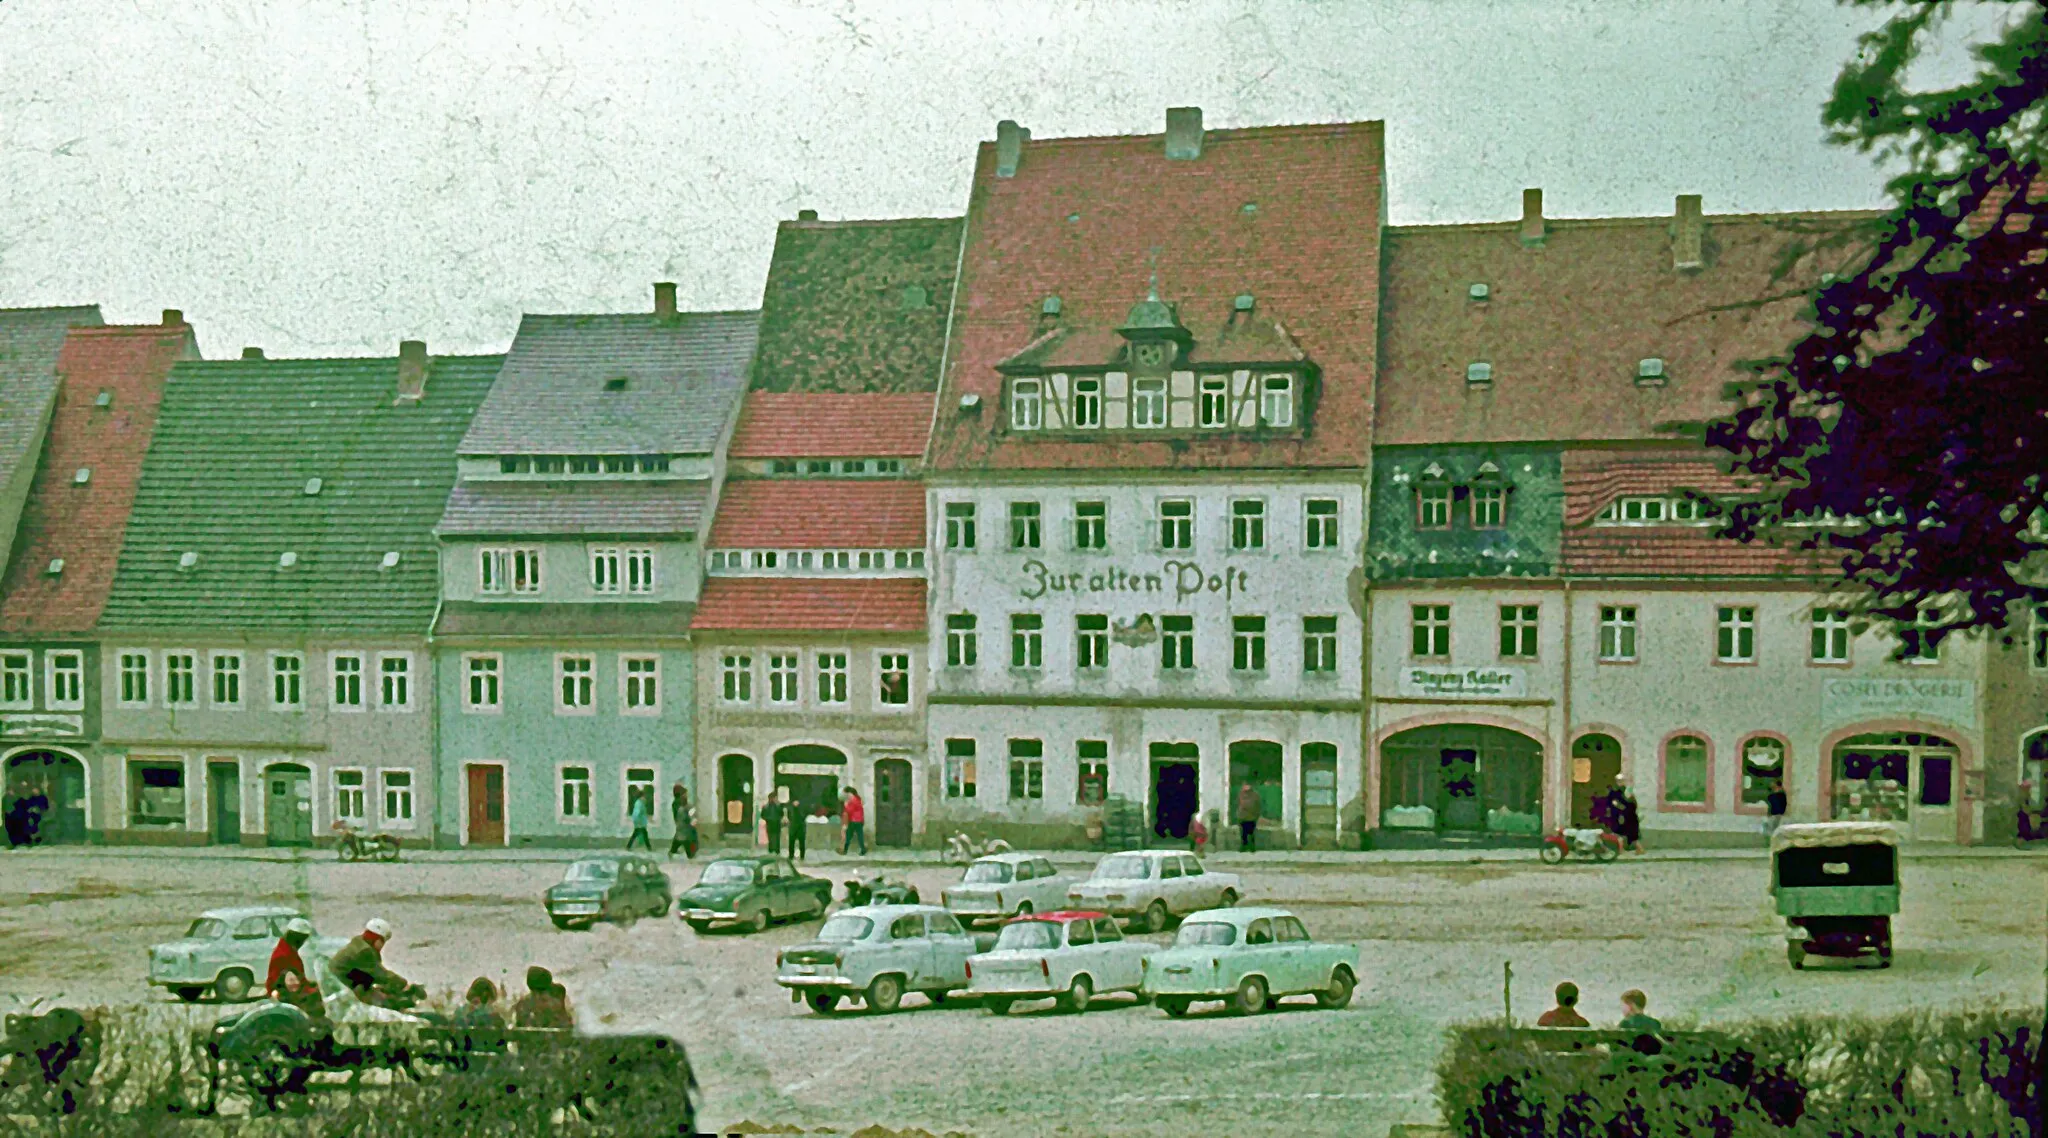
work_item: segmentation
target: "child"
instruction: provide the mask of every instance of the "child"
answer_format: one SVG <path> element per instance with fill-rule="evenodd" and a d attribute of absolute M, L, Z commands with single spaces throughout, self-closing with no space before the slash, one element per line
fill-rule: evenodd
<path fill-rule="evenodd" d="M 1201 856 L 1208 838 L 1208 832 L 1200 817 L 1196 816 L 1190 821 L 1189 836 L 1193 853 L 1197 856 Z"/>

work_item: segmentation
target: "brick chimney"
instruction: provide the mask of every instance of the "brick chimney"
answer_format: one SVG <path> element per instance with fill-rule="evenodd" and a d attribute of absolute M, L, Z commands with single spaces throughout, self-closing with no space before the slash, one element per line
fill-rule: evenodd
<path fill-rule="evenodd" d="M 654 284 L 654 314 L 659 317 L 673 317 L 677 315 L 677 285 L 672 282 L 659 282 Z"/>
<path fill-rule="evenodd" d="M 428 375 L 429 363 L 425 341 L 405 340 L 399 344 L 397 403 L 417 402 L 423 397 Z"/>
<path fill-rule="evenodd" d="M 1201 107 L 1179 107 L 1166 110 L 1165 156 L 1169 159 L 1180 160 L 1196 160 L 1201 156 L 1204 132 Z"/>
<path fill-rule="evenodd" d="M 997 138 L 997 162 L 996 177 L 1009 178 L 1015 175 L 1020 163 L 1022 146 L 1030 137 L 1029 130 L 1012 120 L 1005 119 L 998 123 Z"/>
<path fill-rule="evenodd" d="M 161 323 L 167 327 L 176 327 L 185 323 L 182 311 L 175 309 L 163 309 Z"/>
<path fill-rule="evenodd" d="M 1674 271 L 1689 272 L 1704 268 L 1702 197 L 1696 194 L 1683 194 L 1676 197 L 1672 252 Z"/>
<path fill-rule="evenodd" d="M 797 218 L 798 222 L 814 222 L 819 219 L 819 215 L 815 209 L 800 209 Z"/>
<path fill-rule="evenodd" d="M 1543 212 L 1543 196 L 1541 188 L 1525 188 L 1522 195 L 1523 209 L 1519 233 L 1521 243 L 1526 247 L 1541 247 L 1547 239 L 1546 221 Z"/>
<path fill-rule="evenodd" d="M 266 358 L 264 351 L 260 346 L 246 346 L 242 349 L 241 358 L 244 360 L 262 360 Z"/>

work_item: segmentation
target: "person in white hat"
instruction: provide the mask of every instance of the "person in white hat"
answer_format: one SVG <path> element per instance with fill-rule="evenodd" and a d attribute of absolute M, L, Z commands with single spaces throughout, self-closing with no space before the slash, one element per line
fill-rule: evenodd
<path fill-rule="evenodd" d="M 365 1003 L 388 1006 L 394 997 L 412 994 L 414 986 L 383 965 L 382 950 L 394 933 L 393 927 L 381 918 L 372 918 L 365 923 L 362 933 L 351 940 L 331 961 L 330 970 Z"/>
<path fill-rule="evenodd" d="M 265 991 L 269 998 L 296 1007 L 312 1016 L 325 1017 L 325 1008 L 318 986 L 308 976 L 299 951 L 314 934 L 313 925 L 303 917 L 294 917 L 287 923 L 270 959 Z"/>

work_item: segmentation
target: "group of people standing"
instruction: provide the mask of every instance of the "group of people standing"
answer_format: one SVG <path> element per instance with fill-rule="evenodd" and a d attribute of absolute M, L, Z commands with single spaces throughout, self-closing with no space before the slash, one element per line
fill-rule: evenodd
<path fill-rule="evenodd" d="M 42 784 L 31 781 L 16 787 L 10 787 L 0 808 L 0 818 L 3 818 L 9 849 L 40 844 L 42 819 L 50 810 L 50 801 Z"/>
<path fill-rule="evenodd" d="M 771 852 L 783 852 L 786 844 L 786 857 L 802 859 L 807 853 L 809 819 L 813 817 L 834 817 L 831 807 L 821 803 L 811 812 L 792 800 L 788 786 L 779 786 L 760 808 L 759 813 L 764 829 L 767 849 Z M 868 853 L 865 831 L 865 806 L 857 790 L 849 787 L 842 790 L 838 814 L 844 828 L 839 852 L 844 856 L 856 842 L 863 857 Z"/>

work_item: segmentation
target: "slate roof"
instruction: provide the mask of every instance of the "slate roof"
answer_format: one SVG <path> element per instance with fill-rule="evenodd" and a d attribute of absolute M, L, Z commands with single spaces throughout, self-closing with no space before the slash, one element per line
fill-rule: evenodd
<path fill-rule="evenodd" d="M 491 393 L 460 445 L 461 454 L 710 454 L 727 428 L 755 348 L 758 312 L 711 312 L 662 317 L 651 313 L 587 315 L 525 315 Z M 624 378 L 623 390 L 609 390 L 608 383 Z"/>
<path fill-rule="evenodd" d="M 441 535 L 462 537 L 572 535 L 619 537 L 663 536 L 698 532 L 711 486 L 704 480 L 668 481 L 560 481 L 554 482 L 466 480 L 455 485 L 436 531 Z"/>
<path fill-rule="evenodd" d="M 1335 468 L 1363 466 L 1370 443 L 1380 308 L 1383 123 L 1363 123 L 1206 131 L 1196 160 L 1166 159 L 1162 135 L 1024 141 L 1014 177 L 996 177 L 996 144 L 981 146 L 971 196 L 959 299 L 929 461 L 936 469 Z M 999 431 L 1000 364 L 1043 334 L 1042 309 L 1047 296 L 1061 297 L 1059 324 L 1101 343 L 1145 296 L 1156 266 L 1159 296 L 1177 305 L 1180 321 L 1197 335 L 1230 319 L 1236 295 L 1250 293 L 1257 313 L 1282 321 L 1289 336 L 1321 370 L 1320 392 L 1306 416 L 1308 429 L 1273 439 L 1230 434 L 1168 441 L 1106 431 L 1100 439 L 1015 438 Z M 969 393 L 981 397 L 979 414 L 962 413 L 959 401 Z"/>
<path fill-rule="evenodd" d="M 1761 543 L 1743 543 L 1717 536 L 1713 524 L 1595 525 L 1597 514 L 1620 496 L 1659 496 L 1691 491 L 1722 499 L 1755 491 L 1755 482 L 1728 473 L 1696 447 L 1681 445 L 1644 449 L 1573 449 L 1561 455 L 1565 515 L 1561 543 L 1561 573 L 1574 577 L 1793 577 L 1817 575 L 1820 571 L 1813 554 Z"/>
<path fill-rule="evenodd" d="M 839 549 L 922 549 L 925 543 L 925 491 L 922 483 L 906 480 L 845 480 L 751 479 L 726 482 L 713 523 L 709 545 L 714 548 Z"/>
<path fill-rule="evenodd" d="M 864 578 L 708 577 L 692 623 L 693 631 L 855 632 L 890 632 L 922 635 L 926 628 L 925 581 L 918 578 Z"/>
<path fill-rule="evenodd" d="M 929 392 L 853 394 L 804 392 L 798 393 L 751 391 L 745 398 L 728 454 L 733 459 L 828 457 L 922 457 L 931 425 L 934 396 Z"/>
<path fill-rule="evenodd" d="M 21 503 L 10 496 L 10 488 L 25 488 L 26 468 L 35 464 L 60 381 L 55 367 L 69 327 L 101 325 L 102 321 L 98 306 L 0 309 L 0 556 L 4 556 L 14 537 L 14 523 Z"/>
<path fill-rule="evenodd" d="M 93 629 L 106 602 L 168 373 L 178 360 L 198 358 L 190 326 L 172 325 L 76 327 L 66 337 L 55 368 L 62 378 L 41 461 L 23 512 L 13 558 L 0 593 L 0 634 L 22 637 L 88 633 Z M 62 573 L 52 576 L 47 570 L 53 559 L 63 559 Z M 101 391 L 112 397 L 107 409 L 95 405 Z M 79 470 L 90 471 L 86 484 L 75 482 Z"/>
<path fill-rule="evenodd" d="M 1849 254 L 1840 251 L 1803 257 L 1784 279 L 1774 279 L 1788 244 L 1874 217 L 1871 213 L 1835 213 L 1705 217 L 1705 268 L 1690 273 L 1673 270 L 1671 217 L 1547 221 L 1547 239 L 1540 249 L 1521 245 L 1518 222 L 1389 229 L 1387 236 L 1385 333 L 1375 442 L 1384 445 L 1417 443 L 1669 439 L 1665 424 L 1704 421 L 1726 411 L 1725 385 L 1742 377 L 1736 362 L 1783 354 L 1804 331 L 1805 291 Z M 1637 384 L 1638 362 L 1652 356 L 1665 362 L 1666 380 L 1660 387 Z M 1491 363 L 1491 386 L 1468 385 L 1466 368 L 1473 362 Z M 1489 285 L 1490 299 L 1476 303 L 1467 294 L 1474 282 Z"/>
<path fill-rule="evenodd" d="M 248 360 L 178 364 L 168 381 L 101 628 L 170 635 L 182 630 L 218 635 L 425 635 L 438 598 L 437 548 L 432 531 L 456 478 L 455 450 L 503 362 L 503 356 L 433 357 L 423 400 L 396 404 L 397 359 Z M 391 550 L 401 554 L 397 567 L 384 570 L 382 560 Z M 295 551 L 298 564 L 280 569 L 280 554 Z M 185 551 L 199 554 L 192 569 L 179 568 Z M 322 479 L 318 494 L 304 493 L 309 479 Z"/>
<path fill-rule="evenodd" d="M 448 601 L 442 608 L 434 632 L 437 639 L 503 639 L 558 640 L 569 638 L 627 639 L 686 636 L 696 605 L 683 602 L 595 603 L 566 604 L 522 602 L 500 603 Z"/>
<path fill-rule="evenodd" d="M 930 392 L 936 389 L 959 254 L 963 218 L 874 221 L 788 221 L 781 223 L 763 294 L 760 340 L 749 383 L 755 391 Z"/>

